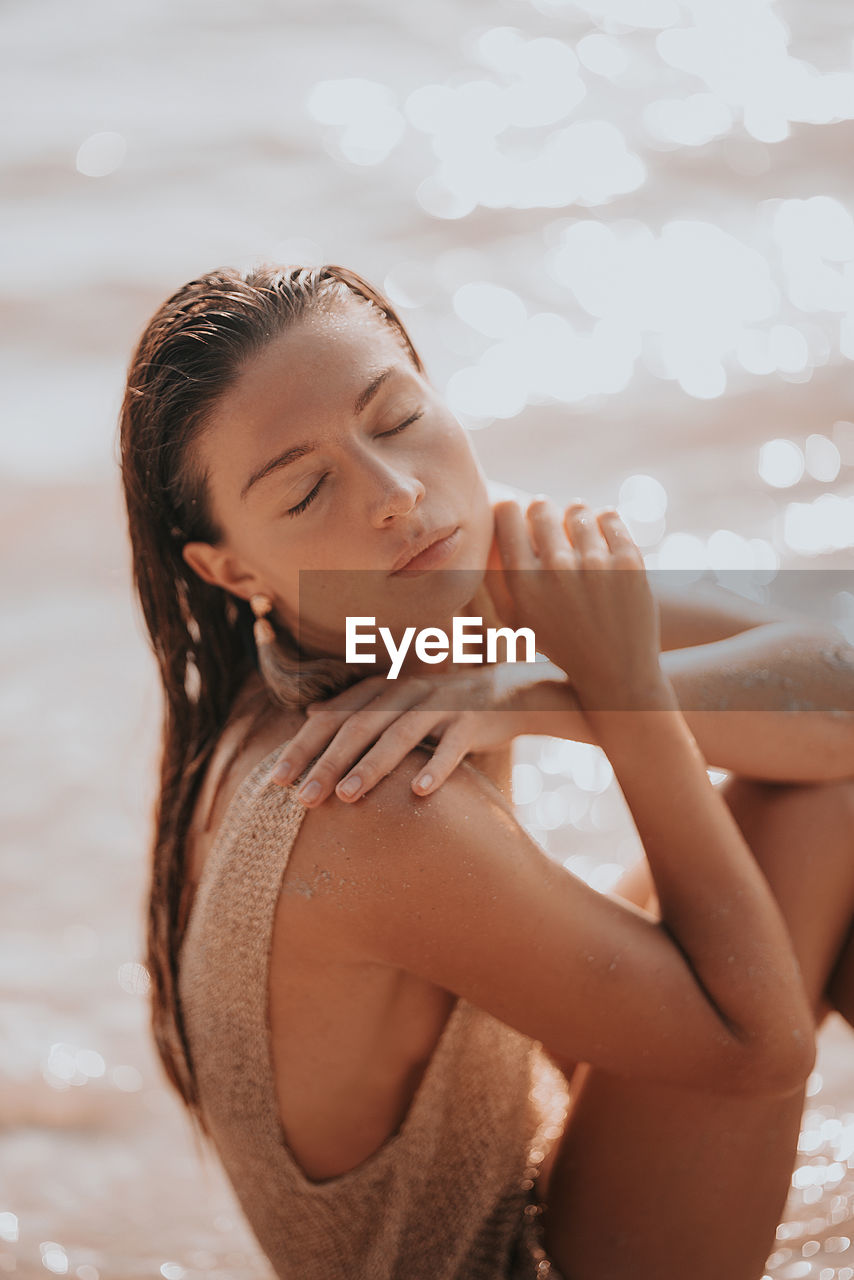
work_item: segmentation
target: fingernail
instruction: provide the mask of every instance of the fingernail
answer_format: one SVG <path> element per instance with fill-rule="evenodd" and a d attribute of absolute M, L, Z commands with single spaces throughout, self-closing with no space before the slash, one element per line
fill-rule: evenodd
<path fill-rule="evenodd" d="M 360 789 L 362 785 L 361 779 L 357 776 L 351 776 L 339 784 L 338 790 L 341 795 L 348 797 L 354 796 Z"/>
<path fill-rule="evenodd" d="M 289 761 L 280 761 L 277 765 L 272 776 L 274 783 L 283 784 L 289 781 L 292 777 L 294 773 L 294 765 Z"/>
<path fill-rule="evenodd" d="M 310 803 L 318 797 L 321 791 L 321 784 L 316 780 L 312 780 L 304 785 L 298 794 L 298 798 L 304 803 Z"/>
<path fill-rule="evenodd" d="M 415 786 L 420 790 L 427 790 L 433 783 L 433 777 L 428 773 L 420 776 L 416 781 Z"/>

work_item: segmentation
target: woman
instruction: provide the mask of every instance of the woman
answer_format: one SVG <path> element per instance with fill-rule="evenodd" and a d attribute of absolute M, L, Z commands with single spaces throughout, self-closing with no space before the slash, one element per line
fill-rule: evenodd
<path fill-rule="evenodd" d="M 122 415 L 122 458 L 136 581 L 166 693 L 161 789 L 154 840 L 149 939 L 155 1037 L 168 1074 L 216 1149 L 276 1273 L 302 1277 L 529 1277 L 757 1280 L 787 1192 L 815 1029 L 829 1005 L 854 1009 L 854 964 L 845 945 L 854 908 L 850 721 L 809 715 L 768 750 L 768 776 L 817 785 L 772 785 L 735 776 L 713 789 L 704 764 L 735 768 L 765 727 L 747 708 L 736 732 L 680 711 L 677 695 L 703 668 L 678 662 L 670 679 L 661 650 L 734 636 L 728 664 L 785 656 L 808 675 L 828 637 L 656 605 L 638 551 L 616 513 L 574 505 L 563 520 L 549 503 L 492 506 L 466 437 L 432 387 L 397 315 L 363 279 L 339 267 L 215 272 L 183 287 L 151 319 L 131 363 Z M 495 598 L 501 620 L 531 626 L 558 674 L 527 713 L 524 688 L 496 719 L 424 709 L 425 667 L 410 661 L 392 711 L 344 660 L 346 617 L 372 617 L 392 635 L 485 612 L 484 573 L 496 550 L 507 577 Z M 598 894 L 548 859 L 519 827 L 505 798 L 509 736 L 539 730 L 598 741 L 611 759 L 648 857 L 611 895 Z M 437 790 L 456 762 L 446 753 L 426 786 L 422 736 L 461 723 L 478 752 Z M 370 769 L 344 805 L 325 797 L 361 747 L 381 734 Z M 848 688 L 847 652 L 838 646 L 824 667 Z M 325 712 L 306 721 L 303 706 L 351 684 Z M 723 1237 L 697 1256 L 697 1233 L 720 1221 Z M 346 720 L 314 770 L 305 768 Z"/>

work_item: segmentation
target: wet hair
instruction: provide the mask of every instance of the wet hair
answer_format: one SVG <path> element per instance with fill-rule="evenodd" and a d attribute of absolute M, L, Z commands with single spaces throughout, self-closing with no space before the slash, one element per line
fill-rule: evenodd
<path fill-rule="evenodd" d="M 222 533 L 212 513 L 207 484 L 196 447 L 220 398 L 236 381 L 249 360 L 301 319 L 356 299 L 391 329 L 420 373 L 424 368 L 403 324 L 389 301 L 358 274 L 336 265 L 307 267 L 263 265 L 244 270 L 218 269 L 187 283 L 161 305 L 144 329 L 130 362 L 120 418 L 121 469 L 132 554 L 133 578 L 163 687 L 163 715 L 159 794 L 155 805 L 151 857 L 146 962 L 149 974 L 153 1034 L 165 1071 L 202 1131 L 206 1131 L 178 997 L 178 959 L 186 916 L 186 839 L 202 777 L 242 686 L 254 669 L 261 669 L 269 704 L 299 705 L 352 683 L 353 676 L 339 659 L 301 660 L 293 638 L 283 633 L 272 678 L 270 663 L 260 664 L 249 603 L 199 578 L 185 563 L 181 551 L 188 541 L 220 542 Z"/>

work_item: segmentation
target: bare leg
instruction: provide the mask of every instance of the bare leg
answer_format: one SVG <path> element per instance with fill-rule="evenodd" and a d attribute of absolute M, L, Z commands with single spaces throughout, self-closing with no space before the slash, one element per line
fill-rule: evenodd
<path fill-rule="evenodd" d="M 550 1178 L 543 1222 L 547 1249 L 568 1280 L 757 1280 L 761 1275 L 789 1189 L 803 1103 L 802 1092 L 783 1099 L 744 1098 L 642 1084 L 582 1064 L 573 1077 L 573 1102 Z M 731 776 L 720 788 L 780 903 L 819 1023 L 826 1009 L 824 991 L 854 917 L 854 782 L 799 787 L 755 782 Z M 637 893 L 637 877 L 625 887 Z"/>

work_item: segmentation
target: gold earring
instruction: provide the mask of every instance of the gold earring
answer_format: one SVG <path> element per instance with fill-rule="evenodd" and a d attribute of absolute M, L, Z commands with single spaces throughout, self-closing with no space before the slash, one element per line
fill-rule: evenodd
<path fill-rule="evenodd" d="M 249 601 L 255 620 L 253 629 L 256 645 L 259 672 L 273 701 L 287 707 L 299 706 L 300 666 L 287 651 L 287 633 L 279 638 L 267 616 L 272 610 L 272 599 L 264 594 L 255 594 L 250 597 Z"/>
<path fill-rule="evenodd" d="M 282 634 L 278 637 L 267 617 L 273 606 L 272 599 L 264 594 L 254 594 L 248 600 L 255 618 L 253 630 L 256 643 L 259 671 L 273 701 L 290 709 L 302 709 L 307 701 L 314 701 L 340 691 L 353 681 L 349 668 L 338 658 L 321 658 L 303 662 L 286 625 L 282 626 Z"/>
<path fill-rule="evenodd" d="M 272 626 L 266 616 L 272 609 L 272 601 L 269 597 L 262 594 L 253 594 L 249 602 L 255 618 L 253 630 L 256 643 L 259 647 L 275 642 L 275 634 Z"/>

